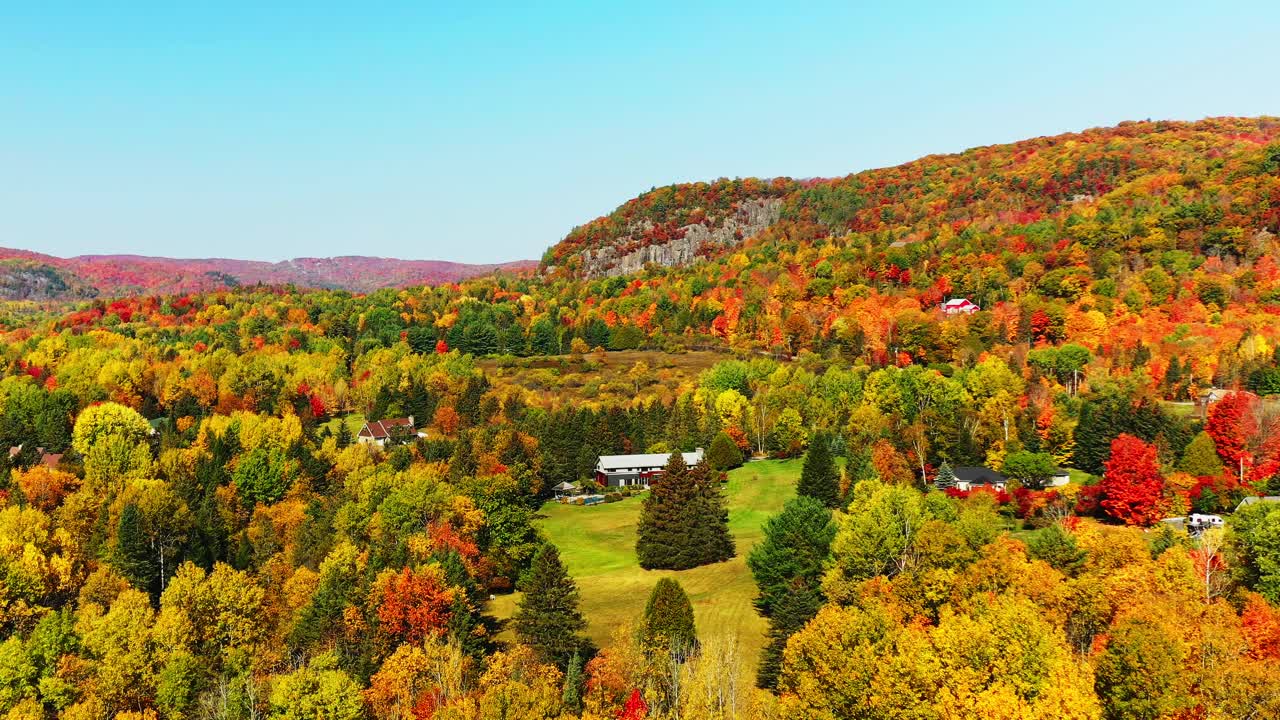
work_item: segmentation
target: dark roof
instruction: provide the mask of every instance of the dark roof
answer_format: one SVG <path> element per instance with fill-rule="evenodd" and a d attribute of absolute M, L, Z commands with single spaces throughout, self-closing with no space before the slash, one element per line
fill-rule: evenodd
<path fill-rule="evenodd" d="M 991 484 L 1004 483 L 1008 480 L 1002 474 L 985 467 L 968 467 L 963 466 L 953 468 L 956 479 L 973 485 L 980 484 Z"/>
<path fill-rule="evenodd" d="M 411 418 L 396 418 L 366 423 L 359 432 L 359 436 L 376 438 L 387 438 L 391 437 L 392 429 L 398 427 L 412 429 L 414 426 Z"/>

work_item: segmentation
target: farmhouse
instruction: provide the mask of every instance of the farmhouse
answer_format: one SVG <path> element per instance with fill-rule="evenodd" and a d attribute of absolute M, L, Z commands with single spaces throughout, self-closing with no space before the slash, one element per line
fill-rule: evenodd
<path fill-rule="evenodd" d="M 955 467 L 953 471 L 956 478 L 956 490 L 966 491 L 983 488 L 999 491 L 1005 490 L 1007 479 L 1002 474 L 985 467 L 965 467 Z"/>
<path fill-rule="evenodd" d="M 966 314 L 971 314 L 981 309 L 975 304 L 966 298 L 954 298 L 941 305 L 941 309 L 943 313 L 949 315 Z"/>
<path fill-rule="evenodd" d="M 595 481 L 604 487 L 648 486 L 651 478 L 661 474 L 670 457 L 667 453 L 649 453 L 647 454 L 612 455 L 600 456 L 595 471 Z M 703 460 L 704 450 L 699 447 L 693 452 L 685 452 L 681 454 L 686 464 L 692 467 Z"/>
<path fill-rule="evenodd" d="M 356 438 L 359 443 L 383 447 L 389 440 L 396 439 L 406 440 L 418 437 L 425 437 L 425 433 L 415 431 L 413 415 L 405 418 L 385 419 L 380 421 L 368 422 L 361 428 Z"/>

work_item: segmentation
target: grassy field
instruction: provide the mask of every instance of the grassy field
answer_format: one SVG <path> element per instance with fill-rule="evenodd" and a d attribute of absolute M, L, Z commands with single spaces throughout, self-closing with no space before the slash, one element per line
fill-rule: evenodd
<path fill-rule="evenodd" d="M 747 553 L 762 536 L 761 525 L 792 496 L 801 467 L 801 460 L 752 462 L 730 473 L 726 491 L 730 514 L 729 525 L 737 544 L 737 557 L 725 562 L 684 571 L 649 571 L 639 568 L 633 548 L 642 499 L 636 496 L 616 503 L 585 507 L 547 503 L 540 526 L 561 551 L 562 557 L 580 587 L 583 611 L 589 623 L 588 634 L 598 645 L 606 646 L 614 627 L 639 618 L 650 590 L 661 577 L 676 577 L 689 595 L 694 608 L 699 634 L 703 637 L 736 634 L 751 668 L 764 642 L 765 623 L 752 609 L 755 586 L 745 562 Z M 502 620 L 512 615 L 519 595 L 502 596 L 490 603 L 489 612 Z"/>

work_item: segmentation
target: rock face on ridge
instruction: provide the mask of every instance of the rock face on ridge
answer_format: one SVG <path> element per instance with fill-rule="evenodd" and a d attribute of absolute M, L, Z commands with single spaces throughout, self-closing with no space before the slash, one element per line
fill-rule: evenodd
<path fill-rule="evenodd" d="M 674 238 L 664 243 L 652 244 L 629 251 L 619 250 L 626 247 L 631 236 L 624 236 L 615 244 L 584 252 L 583 269 L 586 277 L 617 276 L 637 272 L 650 263 L 666 267 L 683 266 L 694 262 L 702 249 L 714 246 L 734 246 L 760 233 L 779 219 L 782 202 L 780 198 L 761 198 L 744 201 L 715 228 L 704 224 L 692 224 L 681 227 Z M 652 229 L 653 223 L 648 220 L 634 224 L 631 229 L 635 235 L 643 235 Z"/>

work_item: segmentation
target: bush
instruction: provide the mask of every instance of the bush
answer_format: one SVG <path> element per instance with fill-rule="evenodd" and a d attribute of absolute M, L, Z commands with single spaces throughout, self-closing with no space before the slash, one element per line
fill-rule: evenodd
<path fill-rule="evenodd" d="M 622 494 L 618 492 L 611 492 L 606 495 L 603 502 L 610 503 L 617 502 L 622 500 L 623 498 Z"/>

